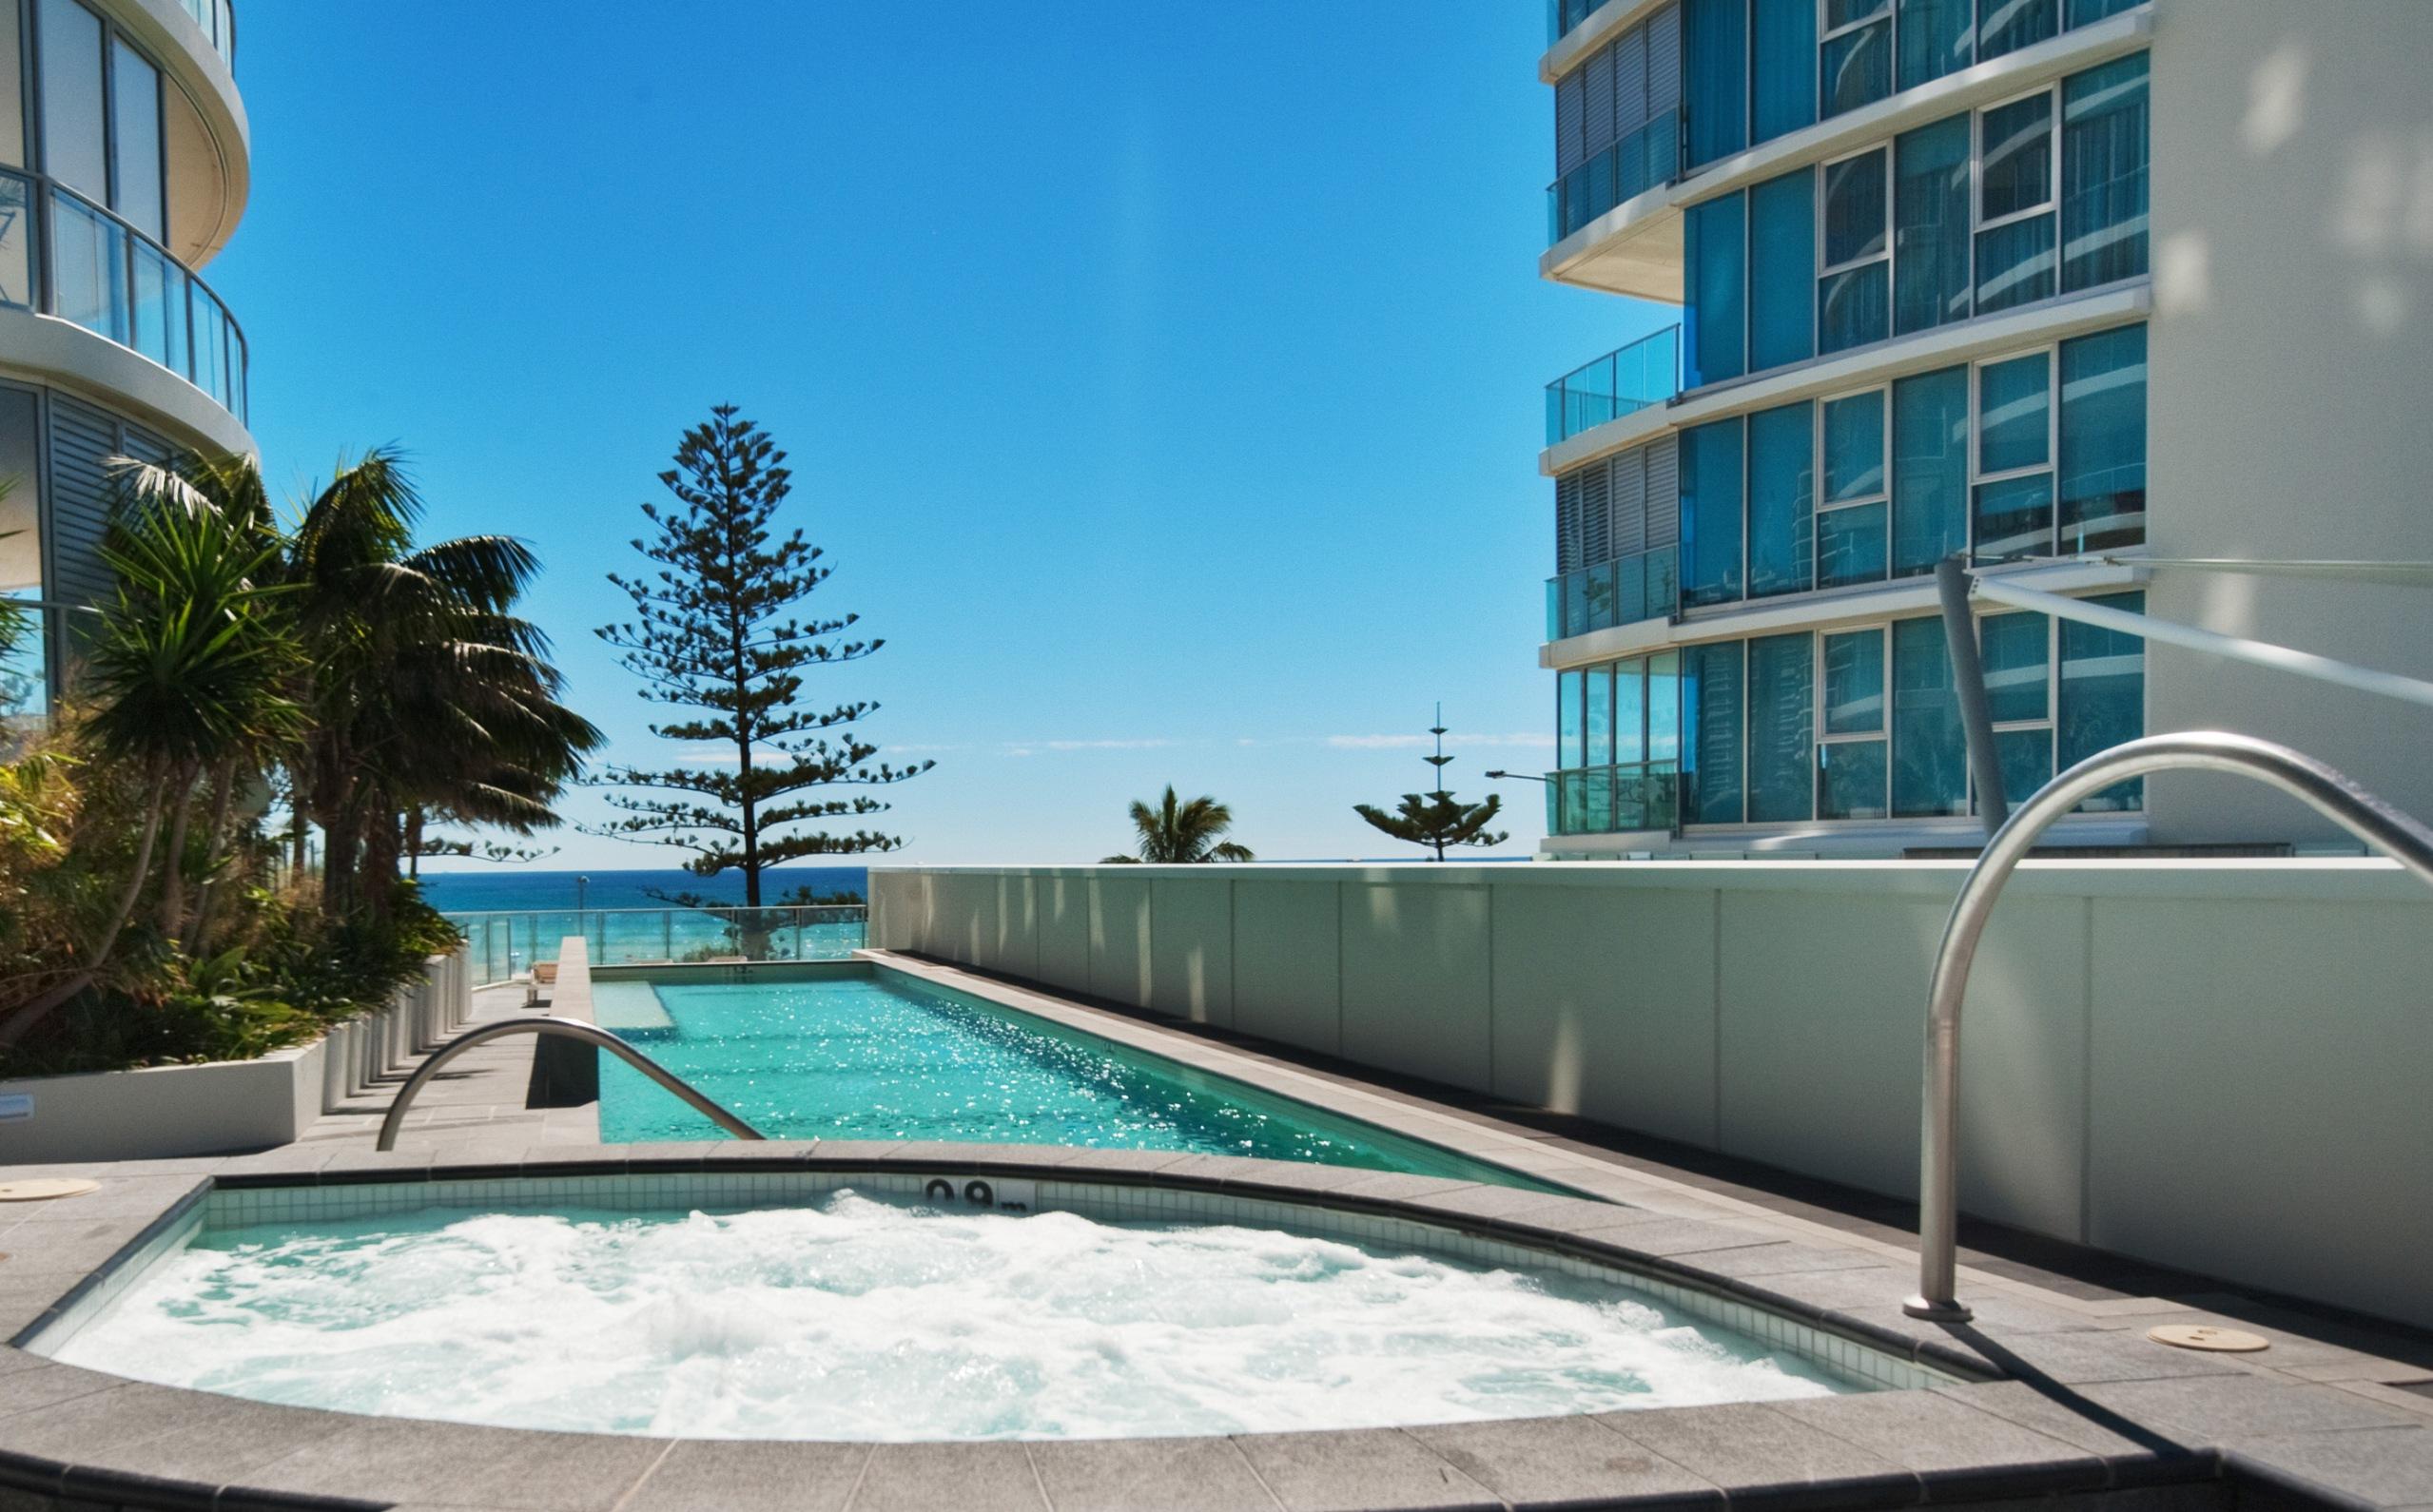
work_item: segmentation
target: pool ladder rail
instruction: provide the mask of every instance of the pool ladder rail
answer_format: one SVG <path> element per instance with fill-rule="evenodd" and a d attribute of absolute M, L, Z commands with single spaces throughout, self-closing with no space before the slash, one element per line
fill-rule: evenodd
<path fill-rule="evenodd" d="M 2199 769 L 2248 777 L 2287 793 L 2329 819 L 2433 886 L 2433 829 L 2389 804 L 2323 762 L 2278 744 L 2230 732 L 2195 731 L 2150 736 L 2114 746 L 2066 769 L 2018 806 L 1993 836 L 1960 887 L 1939 944 L 1930 978 L 1923 1080 L 1919 1292 L 1904 1304 L 1906 1313 L 1926 1321 L 1966 1322 L 1972 1311 L 1956 1297 L 1959 1040 L 1961 1008 L 1976 946 L 2005 883 L 2046 829 L 2083 801 L 2122 781 L 2168 769 Z"/>
<path fill-rule="evenodd" d="M 566 1037 L 611 1052 L 739 1139 L 758 1141 L 767 1137 L 749 1124 L 623 1039 L 590 1023 L 540 1013 L 490 1021 L 462 1032 L 427 1056 L 400 1087 L 381 1124 L 376 1147 L 380 1152 L 393 1151 L 403 1117 L 418 1094 L 446 1063 L 464 1052 L 488 1041 L 520 1035 Z"/>

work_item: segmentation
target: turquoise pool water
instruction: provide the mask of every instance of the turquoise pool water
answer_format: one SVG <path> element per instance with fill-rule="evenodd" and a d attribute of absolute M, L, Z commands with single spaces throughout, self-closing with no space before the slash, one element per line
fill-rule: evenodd
<path fill-rule="evenodd" d="M 936 1140 L 1166 1150 L 1303 1161 L 1544 1188 L 1527 1176 L 1242 1084 L 895 975 L 869 971 L 808 980 L 594 980 L 598 1020 L 770 1137 Z M 716 1129 L 628 1066 L 601 1056 L 601 1138 L 613 1142 L 715 1137 Z"/>

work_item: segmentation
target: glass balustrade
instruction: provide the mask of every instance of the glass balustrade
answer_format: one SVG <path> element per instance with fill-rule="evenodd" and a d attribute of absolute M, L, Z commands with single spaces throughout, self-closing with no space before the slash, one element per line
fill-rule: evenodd
<path fill-rule="evenodd" d="M 181 0 L 183 8 L 202 31 L 224 63 L 233 68 L 235 43 L 235 27 L 230 0 Z"/>
<path fill-rule="evenodd" d="M 17 174 L 0 171 L 0 303 L 27 307 L 65 320 L 149 359 L 199 388 L 243 423 L 247 417 L 247 349 L 242 331 L 218 296 L 163 248 L 105 209 L 70 192 Z M 35 249 L 42 242 L 37 226 L 46 225 L 49 259 L 47 288 Z"/>
<path fill-rule="evenodd" d="M 14 754 L 25 741 L 41 732 L 48 724 L 50 649 L 55 638 L 57 610 L 0 591 L 0 760 Z"/>
<path fill-rule="evenodd" d="M 1556 243 L 1629 199 L 1671 182 L 1678 172 L 1682 120 L 1677 110 L 1659 115 L 1580 164 L 1547 187 L 1548 244 Z"/>
<path fill-rule="evenodd" d="M 1610 420 L 1668 400 L 1681 392 L 1681 327 L 1676 323 L 1592 361 L 1547 385 L 1547 442 L 1549 446 Z"/>
<path fill-rule="evenodd" d="M 1547 638 L 1550 641 L 1645 620 L 1671 617 L 1679 604 L 1678 548 L 1668 546 L 1583 568 L 1547 580 Z"/>
<path fill-rule="evenodd" d="M 1674 829 L 1678 816 L 1679 763 L 1666 760 L 1548 772 L 1549 833 L 1566 836 Z"/>
<path fill-rule="evenodd" d="M 648 963 L 846 960 L 866 943 L 866 906 L 822 905 L 802 907 L 572 910 L 454 913 L 446 916 L 467 938 L 477 986 L 527 975 L 535 963 L 555 962 L 566 937 L 583 936 L 594 966 Z"/>

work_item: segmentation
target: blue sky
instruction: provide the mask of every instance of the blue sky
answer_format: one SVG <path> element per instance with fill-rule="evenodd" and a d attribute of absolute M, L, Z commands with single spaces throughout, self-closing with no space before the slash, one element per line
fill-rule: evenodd
<path fill-rule="evenodd" d="M 1454 787 L 1476 795 L 1489 766 L 1539 770 L 1550 754 L 1551 679 L 1533 665 L 1550 555 L 1550 486 L 1534 474 L 1546 380 L 1668 320 L 1656 308 L 1540 282 L 1551 101 L 1533 74 L 1545 22 L 1531 0 L 1456 0 L 1398 10 L 1254 0 L 1168 15 L 1140 5 L 646 4 L 244 0 L 239 74 L 254 126 L 254 197 L 239 236 L 209 273 L 251 338 L 255 429 L 274 488 L 299 494 L 343 452 L 395 440 L 413 454 L 436 532 L 506 531 L 533 541 L 548 569 L 529 610 L 553 634 L 576 704 L 611 732 L 619 759 L 663 761 L 633 680 L 591 632 L 620 611 L 611 586 L 681 430 L 731 398 L 792 454 L 793 515 L 837 569 L 815 599 L 889 641 L 876 658 L 814 677 L 812 697 L 880 699 L 866 734 L 937 769 L 891 792 L 908 860 L 1076 862 L 1126 847 L 1125 803 L 1172 784 L 1231 803 L 1239 839 L 1273 860 L 1394 854 L 1350 808 L 1428 785 L 1417 744 L 1438 699 L 1455 734 Z M 671 854 L 567 831 L 555 865 L 667 865 Z M 1543 833 L 1538 787 L 1506 785 L 1514 856 Z"/>

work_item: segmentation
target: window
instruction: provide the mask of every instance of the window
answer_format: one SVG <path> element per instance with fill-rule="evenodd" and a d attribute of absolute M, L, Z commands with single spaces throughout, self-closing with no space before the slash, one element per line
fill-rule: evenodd
<path fill-rule="evenodd" d="M 1745 370 L 1746 214 L 1743 195 L 1735 193 L 1689 206 L 1685 217 L 1687 362 L 1686 386 L 1694 387 L 1742 376 Z"/>
<path fill-rule="evenodd" d="M 2051 297 L 2054 291 L 2055 113 L 2049 90 L 1979 113 L 1978 230 L 1976 244 L 1976 312 L 1989 313 Z"/>
<path fill-rule="evenodd" d="M 1681 789 L 1681 811 L 1684 824 L 1735 824 L 1742 821 L 1743 642 L 1731 641 L 1687 647 L 1682 653 L 1682 717 L 1688 738 L 1684 754 Z"/>
<path fill-rule="evenodd" d="M 1820 55 L 1821 116 L 1828 117 L 1883 99 L 1892 92 L 1893 69 L 1892 0 L 1822 0 L 1822 38 Z"/>
<path fill-rule="evenodd" d="M 29 166 L 26 149 L 22 75 L 23 48 L 17 5 L 11 0 L 0 4 L 0 166 Z"/>
<path fill-rule="evenodd" d="M 2146 327 L 2141 323 L 2066 341 L 2060 345 L 2059 491 L 2060 549 L 2067 552 L 2097 552 L 2141 543 L 2145 538 L 2146 417 Z"/>
<path fill-rule="evenodd" d="M 2074 29 L 2133 8 L 2141 0 L 2067 0 L 2067 26 Z"/>
<path fill-rule="evenodd" d="M 1762 143 L 1818 120 L 1818 12 L 1816 0 L 1751 0 L 1752 144 Z"/>
<path fill-rule="evenodd" d="M 1883 628 L 1825 634 L 1820 637 L 1819 720 L 1817 735 L 1817 817 L 1823 819 L 1878 819 L 1886 816 L 1888 672 Z"/>
<path fill-rule="evenodd" d="M 1615 758 L 1615 698 L 1613 668 L 1608 665 L 1587 669 L 1582 675 L 1585 679 L 1584 742 L 1580 765 L 1589 766 L 1609 765 Z"/>
<path fill-rule="evenodd" d="M 1898 50 L 1897 87 L 1905 90 L 1970 66 L 1974 59 L 1974 24 L 1972 0 L 1897 0 Z"/>
<path fill-rule="evenodd" d="M 1586 673 L 1578 670 L 1558 672 L 1558 743 L 1557 765 L 1561 767 L 1570 768 L 1586 766 L 1586 740 L 1584 715 Z"/>
<path fill-rule="evenodd" d="M 1879 389 L 1826 401 L 1822 406 L 1821 491 L 1817 526 L 1817 579 L 1820 587 L 1838 587 L 1882 580 L 1886 574 L 1887 485 L 1887 411 L 1885 391 Z"/>
<path fill-rule="evenodd" d="M 1748 417 L 1748 595 L 1753 598 L 1807 591 L 1812 585 L 1814 480 L 1813 468 L 1814 406 L 1803 402 L 1757 413 Z"/>
<path fill-rule="evenodd" d="M 1686 604 L 1703 605 L 1733 601 L 1742 597 L 1743 420 L 1736 417 L 1684 430 L 1680 449 L 1680 509 L 1682 533 L 1682 597 Z"/>
<path fill-rule="evenodd" d="M 1819 273 L 1819 350 L 1827 354 L 1886 338 L 1888 333 L 1890 268 L 1888 149 L 1879 147 L 1824 165 L 1822 176 L 1822 231 Z"/>
<path fill-rule="evenodd" d="M 1896 333 L 1906 334 L 1968 318 L 1972 312 L 1970 128 L 1967 116 L 1958 116 L 1902 134 L 1895 143 L 1893 325 Z"/>
<path fill-rule="evenodd" d="M 2006 801 L 2015 806 L 2049 781 L 2053 773 L 2053 729 L 2050 669 L 2050 620 L 2037 613 L 2011 613 L 1987 617 L 1979 623 L 1980 651 L 1998 763 L 2002 771 Z"/>
<path fill-rule="evenodd" d="M 2059 632 L 2060 679 L 2056 706 L 2056 763 L 2064 768 L 2100 751 L 2143 735 L 2144 669 L 2143 643 L 2140 637 L 2064 620 Z M 2128 811 L 2142 808 L 2142 780 L 2132 780 L 2105 790 L 2080 804 L 2081 811 Z M 2138 612 L 2144 611 L 2144 593 L 2131 592 L 2092 598 L 2090 603 Z"/>
<path fill-rule="evenodd" d="M 1749 60 L 1746 0 L 1684 0 L 1684 80 L 1687 120 L 1687 162 L 1693 168 L 1747 146 Z"/>
<path fill-rule="evenodd" d="M 141 232 L 158 242 L 165 237 L 165 220 L 160 73 L 126 42 L 113 38 L 111 48 L 112 162 L 114 165 L 112 207 Z"/>
<path fill-rule="evenodd" d="M 1761 371 L 1807 359 L 1815 354 L 1815 290 L 1816 176 L 1813 168 L 1802 168 L 1755 185 L 1748 192 L 1749 240 L 1749 369 Z"/>
<path fill-rule="evenodd" d="M 1979 60 L 1988 60 L 2050 38 L 2057 31 L 2057 0 L 1980 0 L 1977 50 Z"/>
<path fill-rule="evenodd" d="M 1812 817 L 1814 785 L 1810 777 L 1813 738 L 1811 705 L 1814 636 L 1800 632 L 1753 639 L 1747 643 L 1747 820 L 1754 822 L 1804 821 Z"/>
<path fill-rule="evenodd" d="M 99 18 L 73 0 L 40 0 L 38 21 L 42 133 L 46 169 L 52 177 L 98 204 L 108 203 L 108 174 L 103 81 L 103 29 Z"/>
<path fill-rule="evenodd" d="M 1967 543 L 1970 421 L 1968 369 L 1956 367 L 1897 380 L 1892 386 L 1893 468 L 1891 497 L 1891 574 L 1897 577 L 1928 573 L 1942 557 L 1963 551 Z"/>
<path fill-rule="evenodd" d="M 1892 740 L 1891 811 L 1898 818 L 1965 815 L 1969 809 L 1966 740 L 1958 712 L 1947 643 L 1939 615 L 1900 621 L 1892 626 Z"/>
<path fill-rule="evenodd" d="M 2063 83 L 2060 155 L 2065 194 L 2061 209 L 2062 289 L 2073 292 L 2144 274 L 2148 269 L 2149 146 L 2148 56 L 2142 52 L 2076 75 Z"/>
<path fill-rule="evenodd" d="M 2049 352 L 2036 353 L 1980 365 L 1976 370 L 1977 395 L 1976 480 L 1974 495 L 1975 553 L 1978 561 L 1997 561 L 2046 553 L 2052 550 L 2053 512 L 2051 364 Z"/>

